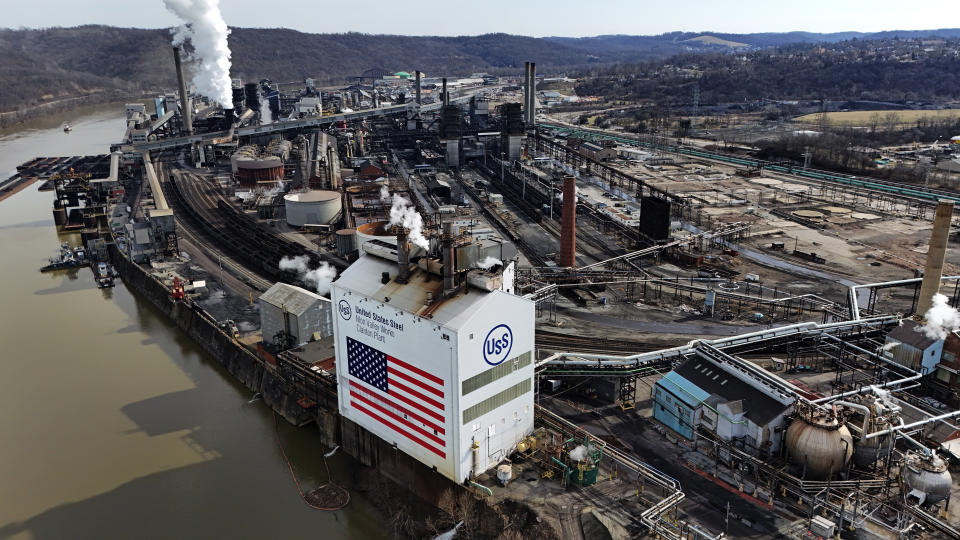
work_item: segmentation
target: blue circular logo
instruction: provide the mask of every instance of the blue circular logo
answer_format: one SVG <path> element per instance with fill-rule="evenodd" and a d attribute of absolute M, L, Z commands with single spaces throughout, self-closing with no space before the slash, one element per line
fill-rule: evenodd
<path fill-rule="evenodd" d="M 345 300 L 340 300 L 338 304 L 338 310 L 341 317 L 345 320 L 350 320 L 352 313 L 349 303 Z"/>
<path fill-rule="evenodd" d="M 499 324 L 492 329 L 487 335 L 483 344 L 483 357 L 486 363 L 490 365 L 498 365 L 507 359 L 512 348 L 513 342 L 513 335 L 510 327 L 505 324 Z"/>

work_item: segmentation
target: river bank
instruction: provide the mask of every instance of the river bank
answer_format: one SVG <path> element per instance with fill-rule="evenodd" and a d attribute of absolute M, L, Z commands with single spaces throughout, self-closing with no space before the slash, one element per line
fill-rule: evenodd
<path fill-rule="evenodd" d="M 117 106 L 122 108 L 123 104 L 129 102 L 152 102 L 152 93 L 133 93 L 117 90 L 105 90 L 87 95 L 61 99 L 25 107 L 10 111 L 0 112 L 0 134 L 7 130 L 13 131 L 21 128 L 28 123 L 35 123 L 41 125 L 59 125 L 75 116 L 84 116 L 97 111 L 102 107 Z"/>
<path fill-rule="evenodd" d="M 63 242 L 79 243 L 77 235 L 57 234 L 51 214 L 52 194 L 30 187 L 0 203 L 0 242 L 7 254 L 0 258 L 0 306 L 0 341 L 4 347 L 0 360 L 0 476 L 0 538 L 27 539 L 130 537 L 143 538 L 218 538 L 311 537 L 320 532 L 329 539 L 389 537 L 384 517 L 355 478 L 364 467 L 341 451 L 327 460 L 334 480 L 352 493 L 348 507 L 336 512 L 316 511 L 302 502 L 281 451 L 281 445 L 305 490 L 328 481 L 321 454 L 327 450 L 317 430 L 275 424 L 272 411 L 249 390 L 154 307 L 119 280 L 115 289 L 98 289 L 89 268 L 42 274 L 38 270 Z M 72 134 L 62 133 L 59 119 L 43 118 L 0 133 L 0 175 L 11 176 L 16 165 L 39 155 L 85 155 L 102 153 L 124 132 L 123 104 L 93 106 L 93 113 L 71 113 Z"/>

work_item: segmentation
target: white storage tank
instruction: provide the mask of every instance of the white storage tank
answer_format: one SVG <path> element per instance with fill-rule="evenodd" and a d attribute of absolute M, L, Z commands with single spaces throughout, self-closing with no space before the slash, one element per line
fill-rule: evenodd
<path fill-rule="evenodd" d="M 364 243 L 370 241 L 376 240 L 397 246 L 396 234 L 392 232 L 388 221 L 377 221 L 361 224 L 356 229 L 356 247 L 361 255 L 365 254 L 364 247 Z"/>
<path fill-rule="evenodd" d="M 291 193 L 284 196 L 287 223 L 292 226 L 299 227 L 306 225 L 321 225 L 330 224 L 340 215 L 342 208 L 342 200 L 339 192 L 324 190 L 313 190 L 304 192 Z"/>

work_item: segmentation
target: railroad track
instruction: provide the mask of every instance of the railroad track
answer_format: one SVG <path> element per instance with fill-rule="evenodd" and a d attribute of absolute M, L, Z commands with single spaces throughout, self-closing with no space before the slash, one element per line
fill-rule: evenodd
<path fill-rule="evenodd" d="M 672 346 L 671 344 L 647 343 L 634 341 L 567 334 L 542 330 L 536 330 L 535 341 L 537 348 L 558 352 L 610 353 L 620 355 L 627 355 L 658 350 Z"/>
<path fill-rule="evenodd" d="M 183 199 L 179 190 L 168 181 L 166 175 L 162 175 L 161 185 L 168 201 L 173 207 L 175 220 L 179 235 L 198 248 L 204 251 L 211 256 L 215 256 L 220 260 L 227 272 L 253 288 L 262 292 L 272 286 L 272 282 L 253 272 L 221 250 L 216 247 L 216 238 L 208 233 L 210 222 L 203 218 L 198 217 L 197 212 Z"/>

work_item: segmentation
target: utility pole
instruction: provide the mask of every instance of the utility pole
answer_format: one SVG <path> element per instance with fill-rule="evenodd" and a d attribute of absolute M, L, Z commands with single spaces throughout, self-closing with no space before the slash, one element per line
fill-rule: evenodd
<path fill-rule="evenodd" d="M 729 535 L 729 525 L 730 507 L 730 503 L 728 500 L 726 506 L 725 523 L 724 533 L 726 537 L 727 536 Z"/>

